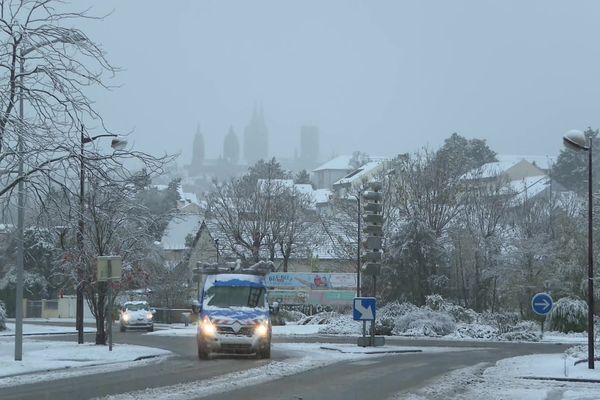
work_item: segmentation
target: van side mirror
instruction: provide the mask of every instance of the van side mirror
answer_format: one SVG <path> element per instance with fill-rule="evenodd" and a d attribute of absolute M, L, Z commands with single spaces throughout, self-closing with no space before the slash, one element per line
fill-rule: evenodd
<path fill-rule="evenodd" d="M 275 301 L 275 303 L 274 301 L 270 307 L 270 312 L 272 315 L 276 315 L 279 313 L 280 309 L 279 303 Z"/>

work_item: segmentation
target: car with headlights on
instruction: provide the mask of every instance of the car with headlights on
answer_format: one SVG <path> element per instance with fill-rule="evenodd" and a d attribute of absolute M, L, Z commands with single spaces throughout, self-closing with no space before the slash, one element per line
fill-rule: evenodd
<path fill-rule="evenodd" d="M 119 321 L 120 323 L 120 331 L 124 332 L 129 329 L 143 329 L 152 332 L 154 328 L 153 314 L 147 302 L 145 301 L 130 301 L 124 303 L 121 308 Z"/>

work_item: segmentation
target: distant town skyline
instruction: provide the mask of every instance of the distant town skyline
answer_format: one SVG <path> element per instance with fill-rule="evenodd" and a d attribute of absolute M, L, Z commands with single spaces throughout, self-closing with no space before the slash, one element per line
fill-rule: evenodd
<path fill-rule="evenodd" d="M 467 138 L 483 138 L 495 152 L 509 154 L 519 153 L 556 156 L 562 147 L 562 135 L 570 129 L 600 128 L 600 83 L 596 77 L 600 66 L 600 27 L 594 19 L 600 12 L 600 2 L 588 1 L 566 2 L 557 0 L 455 1 L 326 1 L 284 2 L 271 0 L 216 2 L 183 0 L 175 2 L 106 0 L 101 3 L 85 0 L 74 4 L 83 8 L 90 3 L 92 14 L 112 13 L 104 21 L 88 20 L 80 27 L 102 45 L 112 63 L 122 68 L 113 83 L 120 86 L 109 92 L 96 90 L 91 94 L 110 129 L 120 132 L 132 132 L 130 142 L 145 152 L 182 152 L 178 164 L 190 163 L 192 138 L 199 123 L 203 133 L 206 157 L 216 157 L 222 153 L 223 138 L 232 127 L 241 140 L 255 104 L 262 107 L 269 134 L 269 154 L 290 158 L 300 151 L 299 133 L 305 124 L 320 127 L 320 152 L 323 157 L 360 150 L 375 155 L 387 156 L 440 146 L 454 131 Z"/>

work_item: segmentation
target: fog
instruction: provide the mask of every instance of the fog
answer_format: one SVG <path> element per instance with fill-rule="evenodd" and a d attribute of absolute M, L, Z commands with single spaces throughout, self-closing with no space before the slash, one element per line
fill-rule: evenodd
<path fill-rule="evenodd" d="M 198 124 L 203 134 L 208 159 L 222 154 L 223 138 L 231 125 L 241 141 L 255 107 L 263 109 L 269 133 L 269 156 L 292 157 L 299 148 L 300 127 L 307 124 L 319 126 L 321 159 L 358 150 L 383 157 L 414 151 L 424 146 L 437 147 L 454 131 L 468 138 L 485 138 L 492 149 L 502 154 L 556 155 L 561 150 L 561 134 L 572 128 L 600 127 L 599 117 L 600 27 L 600 1 L 444 1 L 190 1 L 106 1 L 92 3 L 92 14 L 113 13 L 103 21 L 88 21 L 81 27 L 102 45 L 113 63 L 123 69 L 112 82 L 121 86 L 109 92 L 93 91 L 97 105 L 112 131 L 132 132 L 130 140 L 140 149 L 153 152 L 181 152 L 180 164 L 189 164 L 193 138 Z"/>

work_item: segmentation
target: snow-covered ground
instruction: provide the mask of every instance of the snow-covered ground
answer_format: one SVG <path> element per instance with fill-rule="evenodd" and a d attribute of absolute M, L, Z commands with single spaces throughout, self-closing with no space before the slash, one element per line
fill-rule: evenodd
<path fill-rule="evenodd" d="M 0 387 L 12 386 L 16 385 L 75 376 L 129 368 L 143 363 L 159 361 L 171 353 L 165 350 L 141 346 L 118 344 L 113 347 L 113 352 L 109 351 L 108 346 L 97 346 L 93 344 L 78 344 L 71 342 L 48 341 L 38 340 L 24 340 L 23 345 L 23 356 L 21 361 L 14 361 L 14 337 L 9 337 L 0 338 Z"/>
<path fill-rule="evenodd" d="M 484 364 L 454 371 L 437 380 L 433 381 L 429 386 L 412 393 L 399 393 L 393 398 L 397 400 L 433 400 L 449 398 L 459 400 L 476 400 L 480 399 L 507 400 L 521 399 L 534 400 L 600 400 L 600 370 L 589 370 L 586 363 L 574 365 L 575 358 L 566 357 L 562 354 L 541 354 L 516 357 L 501 360 L 494 366 L 490 367 Z M 593 380 L 598 382 L 574 382 L 579 379 L 584 380 Z"/>
<path fill-rule="evenodd" d="M 63 326 L 47 325 L 31 323 L 23 323 L 23 335 L 39 335 L 62 334 L 72 334 L 77 333 L 74 326 Z M 6 326 L 7 330 L 0 331 L 0 337 L 9 336 L 15 336 L 15 324 L 7 321 Z M 96 332 L 96 329 L 91 327 L 84 327 L 84 333 L 92 333 Z"/>
<path fill-rule="evenodd" d="M 445 398 L 464 400 L 485 398 L 494 399 L 600 399 L 600 383 L 576 382 L 530 379 L 535 378 L 600 380 L 600 370 L 589 371 L 585 362 L 574 366 L 577 355 L 570 357 L 560 354 L 544 354 L 518 357 L 502 360 L 494 366 L 480 365 L 452 372 L 419 391 L 412 393 L 399 393 L 395 399 L 434 400 Z M 117 344 L 111 353 L 106 346 L 80 345 L 69 342 L 46 341 L 34 339 L 24 341 L 23 361 L 14 362 L 14 339 L 13 324 L 8 324 L 9 331 L 0 332 L 0 345 L 0 387 L 9 386 L 128 368 L 162 360 L 171 353 L 164 350 L 137 346 Z M 112 400 L 131 399 L 183 399 L 206 396 L 293 375 L 304 371 L 342 361 L 381 356 L 385 353 L 395 353 L 420 351 L 429 352 L 464 351 L 465 348 L 442 348 L 445 339 L 440 339 L 440 347 L 421 347 L 387 346 L 376 348 L 362 348 L 349 344 L 307 343 L 274 343 L 272 349 L 286 352 L 290 357 L 283 361 L 274 361 L 261 367 L 226 375 L 200 382 L 196 385 L 185 384 L 146 390 L 108 397 Z M 322 325 L 291 325 L 273 326 L 273 336 L 298 335 L 317 335 Z M 73 327 L 27 324 L 23 326 L 25 334 L 40 335 L 63 332 L 73 333 Z M 172 325 L 148 334 L 166 336 L 195 336 L 196 326 Z M 585 343 L 587 337 L 583 334 L 572 334 L 546 333 L 543 341 L 569 343 Z M 140 361 L 133 361 L 147 357 L 157 357 Z"/>

